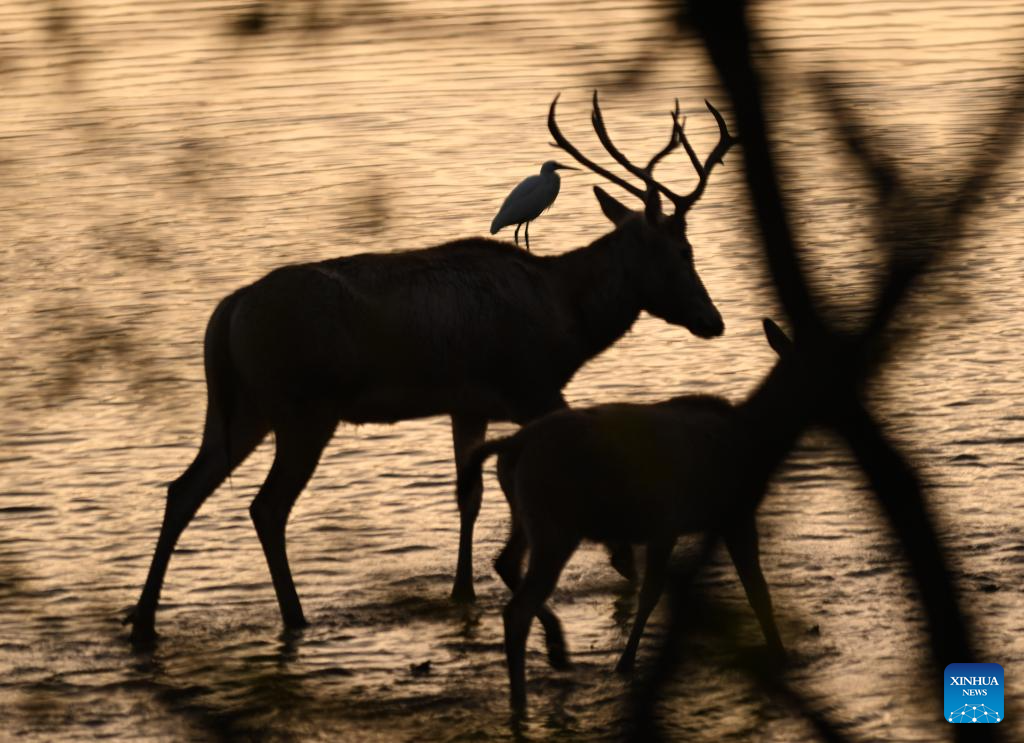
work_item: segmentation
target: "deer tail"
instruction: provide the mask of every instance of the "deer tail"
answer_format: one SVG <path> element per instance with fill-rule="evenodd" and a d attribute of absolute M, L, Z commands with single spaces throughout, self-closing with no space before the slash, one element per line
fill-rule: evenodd
<path fill-rule="evenodd" d="M 495 454 L 499 454 L 508 449 L 517 439 L 518 433 L 510 436 L 485 441 L 471 449 L 462 467 L 458 468 L 457 479 L 457 492 L 460 502 L 468 496 L 475 483 L 479 482 L 482 475 L 482 469 L 486 460 Z"/>
<path fill-rule="evenodd" d="M 230 328 L 232 312 L 241 292 L 235 292 L 222 300 L 215 309 L 208 323 L 204 343 L 204 363 L 208 397 L 204 441 L 215 446 L 220 442 L 226 465 L 230 471 L 230 420 L 232 413 L 233 386 L 235 374 L 230 352 Z"/>

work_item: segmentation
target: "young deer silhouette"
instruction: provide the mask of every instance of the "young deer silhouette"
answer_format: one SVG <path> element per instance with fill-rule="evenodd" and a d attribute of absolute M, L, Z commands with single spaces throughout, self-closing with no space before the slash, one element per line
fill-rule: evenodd
<path fill-rule="evenodd" d="M 720 530 L 772 654 L 783 656 L 784 648 L 774 620 L 768 588 L 759 564 L 758 537 L 753 511 L 735 509 L 756 499 L 808 420 L 808 412 L 796 404 L 808 381 L 786 335 L 770 320 L 763 321 L 768 342 L 781 357 L 767 378 L 747 400 L 735 406 L 718 397 L 699 395 L 680 396 L 657 404 L 612 404 L 553 412 L 509 437 L 482 444 L 471 453 L 460 475 L 459 487 L 471 487 L 487 457 L 498 453 L 497 476 L 513 513 L 510 538 L 495 563 L 496 570 L 514 594 L 503 612 L 512 709 L 525 711 L 525 648 L 530 625 L 537 615 L 545 629 L 549 660 L 555 668 L 569 665 L 559 620 L 546 605 L 562 570 L 583 539 L 646 545 L 646 565 L 635 622 L 616 670 L 630 672 L 645 625 L 661 594 L 671 551 L 680 534 Z M 519 575 L 525 550 L 530 552 L 525 577 Z"/>
<path fill-rule="evenodd" d="M 556 257 L 539 257 L 487 238 L 467 239 L 417 251 L 362 255 L 280 268 L 220 301 L 207 326 L 204 350 L 208 400 L 203 440 L 194 462 L 169 486 L 164 519 L 149 572 L 139 602 L 129 617 L 134 641 L 151 640 L 160 590 L 175 543 L 202 503 L 273 429 L 277 448 L 271 470 L 249 509 L 266 558 L 284 623 L 291 628 L 306 624 L 286 557 L 285 526 L 292 506 L 309 479 L 338 422 L 387 422 L 443 414 L 451 417 L 457 471 L 472 446 L 482 441 L 489 421 L 527 422 L 565 405 L 561 390 L 581 366 L 626 333 L 643 310 L 707 339 L 722 334 L 724 326 L 695 269 L 685 230 L 685 213 L 702 194 L 711 170 L 733 142 L 720 115 L 709 105 L 720 126 L 720 140 L 705 163 L 700 163 L 685 138 L 676 108 L 670 142 L 641 170 L 616 151 L 605 130 L 595 93 L 593 123 L 608 152 L 645 183 L 642 189 L 590 162 L 564 139 L 555 122 L 556 96 L 547 119 L 555 140 L 581 163 L 644 201 L 644 212 L 634 212 L 596 186 L 596 199 L 616 228 L 589 245 Z M 459 496 L 460 540 L 453 598 L 472 600 L 472 531 L 480 506 L 482 482 L 478 476 Z M 654 165 L 681 144 L 696 166 L 700 180 L 692 194 L 678 197 L 652 178 Z M 673 214 L 661 214 L 659 192 L 672 200 Z"/>

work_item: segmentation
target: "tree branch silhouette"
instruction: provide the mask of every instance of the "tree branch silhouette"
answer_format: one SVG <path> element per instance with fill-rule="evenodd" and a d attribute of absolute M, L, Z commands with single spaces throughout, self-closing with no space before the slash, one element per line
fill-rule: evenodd
<path fill-rule="evenodd" d="M 858 333 L 835 331 L 811 296 L 777 174 L 762 99 L 763 84 L 753 59 L 759 38 L 748 20 L 746 0 L 694 0 L 680 6 L 676 21 L 680 30 L 694 29 L 704 43 L 723 86 L 731 98 L 745 161 L 746 185 L 755 211 L 768 267 L 780 302 L 795 329 L 798 351 L 821 380 L 822 419 L 845 440 L 870 485 L 910 567 L 924 609 L 931 656 L 936 667 L 975 660 L 975 645 L 925 499 L 925 486 L 915 469 L 885 434 L 864 398 L 865 385 L 890 355 L 893 319 L 904 309 L 909 294 L 936 265 L 951 258 L 962 243 L 965 223 L 996 175 L 998 167 L 1017 140 L 1020 130 L 1024 75 L 1018 77 L 992 135 L 977 149 L 978 154 L 948 194 L 937 194 L 923 183 L 908 183 L 887 155 L 893 148 L 869 146 L 865 130 L 829 84 L 819 84 L 832 105 L 841 134 L 870 180 L 879 204 L 878 233 L 874 240 L 886 263 L 867 322 Z M 654 713 L 668 682 L 686 658 L 683 643 L 688 613 L 694 612 L 694 580 L 711 555 L 725 524 L 707 537 L 696 561 L 676 574 L 672 590 L 670 628 L 649 677 L 639 683 L 634 696 L 631 737 L 642 740 L 660 737 Z M 781 692 L 790 707 L 809 720 L 823 740 L 841 740 L 838 728 L 789 690 Z M 970 740 L 998 740 L 1000 731 L 986 727 L 972 731 Z M 774 674 L 759 678 L 763 689 L 785 689 Z M 955 729 L 956 740 L 967 740 L 966 728 Z M 897 218 L 911 213 L 913 230 Z M 757 509 L 763 491 L 744 507 Z"/>

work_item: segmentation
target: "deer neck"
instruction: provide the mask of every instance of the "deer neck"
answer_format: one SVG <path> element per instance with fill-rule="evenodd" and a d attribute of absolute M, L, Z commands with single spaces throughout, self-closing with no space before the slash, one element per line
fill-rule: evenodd
<path fill-rule="evenodd" d="M 737 406 L 737 422 L 748 445 L 746 474 L 756 481 L 756 487 L 763 487 L 791 450 L 797 439 L 806 427 L 809 415 L 804 405 L 800 405 L 801 396 L 796 388 L 796 378 L 777 365 L 756 391 L 744 402 Z"/>
<path fill-rule="evenodd" d="M 624 253 L 630 246 L 624 244 L 620 234 L 612 232 L 587 246 L 562 255 L 555 259 L 554 272 L 567 303 L 575 327 L 573 337 L 579 340 L 585 360 L 597 355 L 625 334 L 638 318 L 641 309 L 636 293 L 630 283 Z"/>

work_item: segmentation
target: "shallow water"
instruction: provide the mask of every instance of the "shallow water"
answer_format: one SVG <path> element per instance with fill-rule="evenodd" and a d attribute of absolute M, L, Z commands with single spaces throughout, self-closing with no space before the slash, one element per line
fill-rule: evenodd
<path fill-rule="evenodd" d="M 588 148 L 588 90 L 602 88 L 609 127 L 623 150 L 641 157 L 663 144 L 670 99 L 679 95 L 698 151 L 713 145 L 715 127 L 700 103 L 705 96 L 724 104 L 696 42 L 670 38 L 661 9 L 608 2 L 510 6 L 475 2 L 280 3 L 261 35 L 237 34 L 247 3 L 92 1 L 0 4 L 0 229 L 3 399 L 0 441 L 0 734 L 13 738 L 399 740 L 509 738 L 499 610 L 507 596 L 488 567 L 506 535 L 507 509 L 490 474 L 475 544 L 478 605 L 464 610 L 447 602 L 458 534 L 448 422 L 431 419 L 386 426 L 342 426 L 290 520 L 288 551 L 311 627 L 299 636 L 282 637 L 273 592 L 246 507 L 270 465 L 269 440 L 204 507 L 175 552 L 157 621 L 163 639 L 151 655 L 132 654 L 120 618 L 138 596 L 159 527 L 166 483 L 181 474 L 197 447 L 205 401 L 201 362 L 202 329 L 217 298 L 280 264 L 369 251 L 419 247 L 483 232 L 508 189 L 551 155 L 544 119 L 552 95 L 562 90 L 562 128 Z M 761 20 L 778 69 L 770 101 L 788 187 L 822 295 L 847 316 L 868 300 L 873 268 L 865 186 L 841 150 L 806 75 L 831 69 L 865 121 L 896 140 L 907 171 L 933 181 L 949 180 L 979 147 L 1019 55 L 1023 17 L 1009 0 L 973 5 L 880 2 L 774 3 Z M 899 354 L 874 392 L 880 415 L 932 484 L 931 501 L 987 661 L 1002 663 L 1010 680 L 1024 674 L 1024 507 L 1019 499 L 1024 437 L 1023 172 L 1019 153 L 1011 158 L 973 225 L 969 245 L 928 298 L 935 308 L 915 343 Z M 939 715 L 939 673 L 926 667 L 920 613 L 901 561 L 846 453 L 818 435 L 805 443 L 762 508 L 762 563 L 796 663 L 792 681 L 865 740 L 934 741 L 950 735 Z M 609 400 L 654 400 L 692 390 L 741 398 L 773 363 L 758 320 L 779 313 L 762 272 L 735 154 L 719 171 L 688 221 L 701 275 L 727 320 L 726 336 L 707 343 L 649 317 L 577 376 L 565 393 L 574 406 Z M 584 549 L 569 564 L 555 597 L 578 668 L 559 675 L 532 653 L 530 738 L 614 739 L 625 686 L 611 672 L 633 605 L 599 549 Z M 666 718 L 676 736 L 699 740 L 805 741 L 809 731 L 743 679 L 710 665 L 692 668 Z M 574 174 L 531 236 L 534 250 L 546 255 L 584 244 L 607 228 L 588 191 L 595 178 Z M 729 565 L 720 560 L 707 583 L 741 618 L 744 644 L 762 641 Z M 658 167 L 682 191 L 693 178 L 684 157 Z M 1019 683 L 1011 682 L 1005 726 L 1021 735 Z"/>

